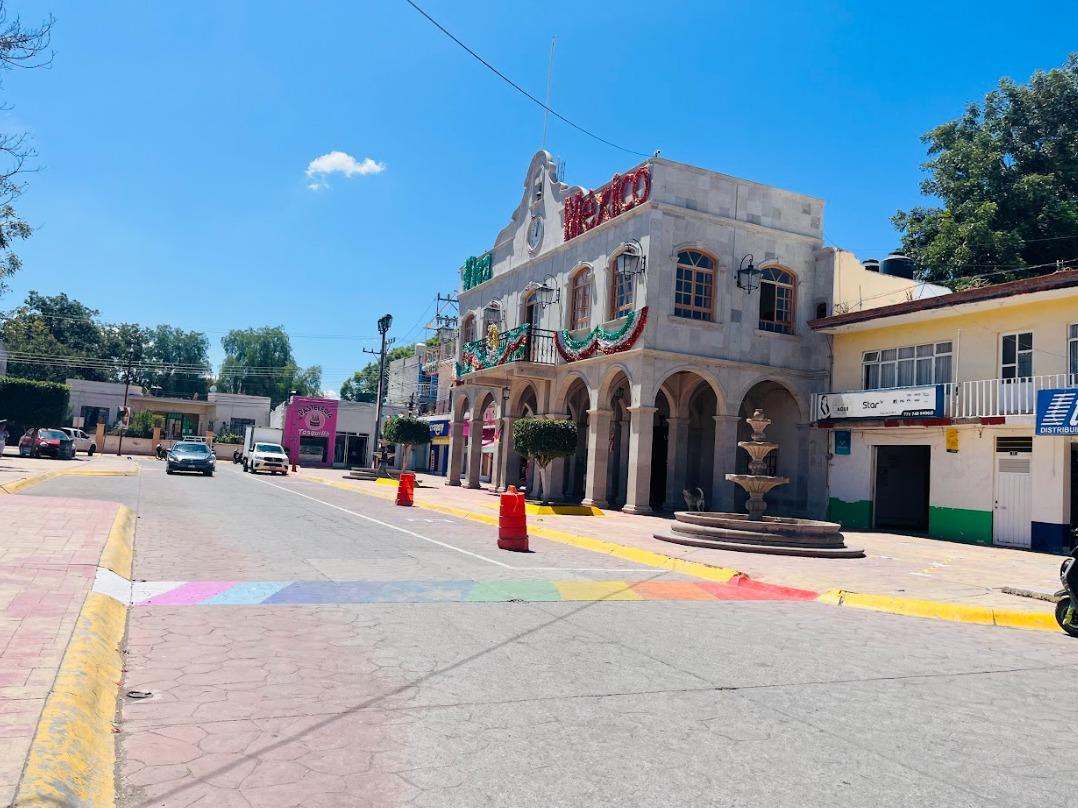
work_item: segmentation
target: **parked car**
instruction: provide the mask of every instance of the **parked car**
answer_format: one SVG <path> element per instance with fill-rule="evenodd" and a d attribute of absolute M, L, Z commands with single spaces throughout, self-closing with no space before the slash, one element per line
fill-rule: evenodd
<path fill-rule="evenodd" d="M 82 430 L 77 428 L 69 427 L 61 429 L 73 439 L 75 452 L 82 451 L 91 456 L 95 453 L 97 449 L 95 440 Z"/>
<path fill-rule="evenodd" d="M 73 459 L 75 455 L 74 443 L 71 437 L 61 429 L 43 428 L 32 428 L 25 433 L 20 440 L 18 446 L 20 457 L 51 457 L 59 459 Z"/>
<path fill-rule="evenodd" d="M 268 471 L 274 474 L 280 473 L 287 476 L 289 459 L 283 447 L 275 443 L 258 442 L 254 444 L 247 461 L 246 470 L 251 473 L 257 473 L 261 471 Z"/>
<path fill-rule="evenodd" d="M 191 472 L 199 472 L 207 476 L 212 476 L 215 468 L 215 458 L 213 452 L 205 442 L 185 441 L 179 441 L 168 452 L 166 456 L 166 473 L 170 475 L 178 471 Z"/>

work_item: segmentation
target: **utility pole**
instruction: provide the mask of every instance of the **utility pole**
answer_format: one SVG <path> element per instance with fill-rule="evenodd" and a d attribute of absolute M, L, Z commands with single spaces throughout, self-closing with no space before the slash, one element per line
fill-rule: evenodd
<path fill-rule="evenodd" d="M 392 314 L 387 314 L 377 320 L 377 325 L 381 340 L 380 350 L 376 352 L 365 348 L 362 352 L 379 355 L 379 371 L 377 391 L 374 433 L 374 448 L 372 452 L 372 468 L 377 468 L 378 464 L 377 458 L 381 447 L 381 424 L 383 408 L 383 401 L 385 394 L 385 366 L 387 343 L 387 333 L 392 323 Z"/>
<path fill-rule="evenodd" d="M 117 456 L 122 456 L 122 450 L 123 440 L 129 420 L 128 403 L 128 398 L 132 368 L 132 352 L 129 350 L 127 357 L 127 364 L 125 370 L 125 387 L 123 407 L 123 417 L 121 421 L 121 425 L 117 452 Z"/>

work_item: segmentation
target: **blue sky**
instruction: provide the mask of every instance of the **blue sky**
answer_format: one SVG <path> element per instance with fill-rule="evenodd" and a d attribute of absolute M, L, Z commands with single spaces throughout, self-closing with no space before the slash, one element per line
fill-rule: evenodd
<path fill-rule="evenodd" d="M 436 293 L 456 289 L 459 264 L 489 247 L 519 200 L 524 171 L 542 136 L 542 113 L 467 56 L 401 0 L 300 4 L 264 0 L 174 3 L 9 0 L 27 20 L 50 10 L 56 15 L 53 68 L 4 75 L 4 97 L 15 106 L 2 122 L 8 130 L 29 130 L 40 156 L 18 207 L 39 231 L 18 249 L 25 262 L 0 307 L 13 308 L 29 290 L 68 294 L 100 310 L 107 321 L 163 322 L 207 332 L 218 362 L 221 334 L 234 327 L 284 324 L 300 364 L 322 364 L 329 389 L 366 362 L 358 338 L 375 334 L 374 320 L 389 310 L 400 342 L 420 339 Z M 1078 27 L 1078 5 L 1051 1 L 1026 10 L 1009 2 L 715 2 L 517 2 L 421 0 L 434 17 L 534 94 L 543 96 L 550 36 L 558 36 L 552 103 L 561 113 L 618 144 L 824 198 L 826 237 L 864 257 L 881 256 L 897 243 L 888 219 L 896 209 L 918 204 L 923 131 L 957 116 L 1005 75 L 1021 80 L 1064 61 Z M 553 121 L 548 146 L 566 162 L 568 182 L 593 186 L 638 160 Z M 306 175 L 310 161 L 337 150 L 356 158 L 353 174 Z"/>

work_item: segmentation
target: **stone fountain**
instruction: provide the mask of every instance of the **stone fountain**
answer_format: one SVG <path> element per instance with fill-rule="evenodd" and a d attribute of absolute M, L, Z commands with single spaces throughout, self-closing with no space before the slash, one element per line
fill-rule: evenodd
<path fill-rule="evenodd" d="M 738 442 L 738 446 L 750 455 L 749 474 L 726 474 L 725 478 L 745 490 L 749 495 L 746 504 L 747 514 L 700 512 L 676 512 L 669 534 L 653 534 L 656 539 L 679 544 L 745 552 L 836 558 L 858 558 L 864 555 L 863 549 L 846 547 L 838 523 L 785 517 L 763 516 L 766 506 L 765 495 L 774 488 L 788 484 L 789 478 L 768 475 L 766 457 L 777 448 L 777 444 L 766 440 L 765 430 L 771 422 L 759 408 L 746 421 L 753 429 L 751 440 Z"/>

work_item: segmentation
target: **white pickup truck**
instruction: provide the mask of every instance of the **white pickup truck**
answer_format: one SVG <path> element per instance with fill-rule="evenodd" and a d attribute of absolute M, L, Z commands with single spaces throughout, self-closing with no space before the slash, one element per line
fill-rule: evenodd
<path fill-rule="evenodd" d="M 248 426 L 245 431 L 245 437 L 241 458 L 244 471 L 254 473 L 261 471 L 268 471 L 275 474 L 279 473 L 287 475 L 289 462 L 287 454 L 281 445 L 283 435 L 280 429 Z"/>

